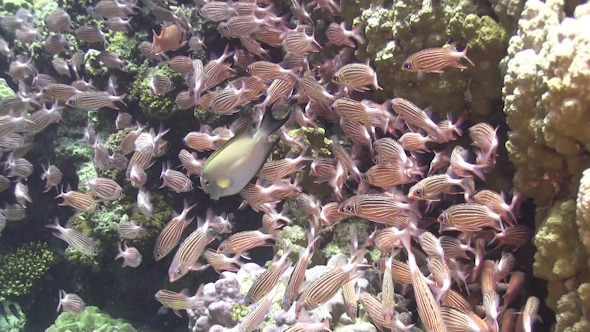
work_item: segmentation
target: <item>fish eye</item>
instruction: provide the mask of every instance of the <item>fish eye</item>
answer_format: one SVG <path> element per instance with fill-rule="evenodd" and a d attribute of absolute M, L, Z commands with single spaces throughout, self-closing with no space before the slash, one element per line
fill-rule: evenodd
<path fill-rule="evenodd" d="M 207 181 L 205 178 L 204 183 L 205 185 L 209 186 L 210 183 L 208 179 Z"/>
<path fill-rule="evenodd" d="M 421 196 L 422 191 L 420 190 L 422 189 L 416 189 L 415 192 L 416 197 L 417 196 Z"/>
<path fill-rule="evenodd" d="M 439 220 L 441 223 L 445 223 L 446 221 L 446 217 L 444 215 L 440 215 L 442 216 L 439 216 Z"/>
<path fill-rule="evenodd" d="M 181 272 L 181 270 L 179 267 L 177 270 L 176 268 L 175 275 L 176 276 L 180 276 Z"/>
<path fill-rule="evenodd" d="M 339 78 L 338 75 L 333 75 L 332 80 L 334 82 L 339 82 Z"/>
<path fill-rule="evenodd" d="M 403 69 L 410 69 L 410 64 L 406 62 L 406 64 L 405 62 L 402 66 Z"/>

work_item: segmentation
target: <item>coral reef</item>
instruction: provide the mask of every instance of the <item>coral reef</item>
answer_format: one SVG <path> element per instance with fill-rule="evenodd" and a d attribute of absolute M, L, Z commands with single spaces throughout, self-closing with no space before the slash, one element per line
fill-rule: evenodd
<path fill-rule="evenodd" d="M 104 313 L 100 312 L 99 308 L 94 306 L 87 306 L 84 311 L 78 314 L 69 312 L 65 312 L 59 315 L 54 324 L 49 327 L 45 332 L 84 332 L 88 331 L 103 332 L 136 332 L 137 330 L 123 319 L 116 319 Z"/>
<path fill-rule="evenodd" d="M 579 187 L 582 171 L 590 166 L 590 135 L 586 125 L 590 119 L 590 53 L 586 51 L 590 34 L 587 28 L 590 23 L 590 4 L 576 6 L 573 17 L 565 17 L 564 1 L 527 1 L 518 26 L 518 33 L 511 38 L 508 49 L 504 93 L 505 111 L 511 131 L 506 145 L 511 160 L 517 169 L 514 179 L 515 189 L 534 199 L 537 207 L 537 232 L 534 241 L 539 251 L 535 256 L 534 274 L 549 281 L 546 305 L 557 312 L 557 331 L 576 330 L 588 323 L 577 324 L 573 317 L 580 317 L 580 304 L 586 296 L 581 293 L 587 286 L 576 289 L 570 285 L 589 281 L 586 202 L 587 182 Z M 577 217 L 573 197 L 578 194 Z"/>
<path fill-rule="evenodd" d="M 3 269 L 0 269 L 0 301 L 12 296 L 22 296 L 28 294 L 32 289 L 36 282 L 46 273 L 54 259 L 54 254 L 48 248 L 47 243 L 40 243 L 35 242 L 23 245 L 14 253 L 8 254 L 0 256 L 0 265 Z"/>
<path fill-rule="evenodd" d="M 383 88 L 383 94 L 401 97 L 414 101 L 418 106 L 425 108 L 429 106 L 443 118 L 448 113 L 453 113 L 455 117 L 464 116 L 473 120 L 489 115 L 496 110 L 497 103 L 501 98 L 501 90 L 502 82 L 500 70 L 495 64 L 504 56 L 507 44 L 506 30 L 485 13 L 486 8 L 481 8 L 469 1 L 441 1 L 436 3 L 429 1 L 394 1 L 391 6 L 371 4 L 354 20 L 353 25 L 359 24 L 363 26 L 367 41 L 366 45 L 359 45 L 359 59 L 374 59 L 376 70 L 379 74 L 380 84 Z M 458 43 L 458 48 L 469 47 L 468 56 L 477 66 L 463 71 L 449 68 L 442 74 L 426 74 L 422 80 L 417 79 L 416 73 L 401 71 L 402 63 L 414 53 L 426 48 L 440 47 L 451 43 Z"/>

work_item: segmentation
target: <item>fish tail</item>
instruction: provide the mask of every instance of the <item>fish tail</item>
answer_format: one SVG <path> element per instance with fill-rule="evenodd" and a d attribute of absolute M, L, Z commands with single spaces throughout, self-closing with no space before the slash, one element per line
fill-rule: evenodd
<path fill-rule="evenodd" d="M 289 107 L 285 115 L 282 119 L 277 119 L 273 117 L 271 109 L 265 112 L 261 122 L 260 127 L 261 132 L 265 134 L 265 135 L 269 135 L 273 133 L 283 126 L 287 122 L 290 117 L 290 113 L 293 107 L 296 103 L 292 101 L 289 105 L 281 106 L 277 108 L 282 110 L 287 107 Z"/>
<path fill-rule="evenodd" d="M 461 53 L 460 51 L 459 56 L 460 54 L 459 59 L 462 58 L 468 61 L 471 65 L 475 67 L 474 63 L 468 58 L 466 54 L 468 47 L 467 45 Z"/>
<path fill-rule="evenodd" d="M 360 25 L 358 25 L 352 29 L 352 33 L 353 33 L 351 37 L 357 41 L 357 43 L 361 44 L 365 44 L 366 41 L 365 40 L 362 34 L 360 28 L 361 30 L 362 25 L 358 24 Z"/>

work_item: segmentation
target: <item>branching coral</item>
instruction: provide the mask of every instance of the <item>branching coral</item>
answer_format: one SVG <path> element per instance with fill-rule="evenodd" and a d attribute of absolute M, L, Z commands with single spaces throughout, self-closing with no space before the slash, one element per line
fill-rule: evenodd
<path fill-rule="evenodd" d="M 3 266 L 0 270 L 0 301 L 10 296 L 20 296 L 28 294 L 37 281 L 47 272 L 54 258 L 54 254 L 48 250 L 47 243 L 40 243 L 35 242 L 23 245 L 14 253 L 0 256 L 0 266 Z"/>

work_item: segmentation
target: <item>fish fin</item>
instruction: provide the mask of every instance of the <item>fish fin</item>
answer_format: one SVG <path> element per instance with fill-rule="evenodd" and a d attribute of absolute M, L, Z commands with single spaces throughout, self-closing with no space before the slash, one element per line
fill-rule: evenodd
<path fill-rule="evenodd" d="M 173 309 L 173 311 L 178 317 L 182 318 L 182 316 L 178 310 L 177 309 Z"/>
<path fill-rule="evenodd" d="M 269 136 L 285 124 L 288 120 L 291 112 L 296 103 L 295 101 L 291 101 L 288 105 L 282 105 L 276 108 L 276 110 L 284 111 L 286 107 L 287 109 L 286 113 L 283 118 L 279 119 L 275 118 L 272 114 L 272 111 L 267 109 L 264 115 L 260 124 L 260 131 L 263 135 L 263 137 Z"/>

